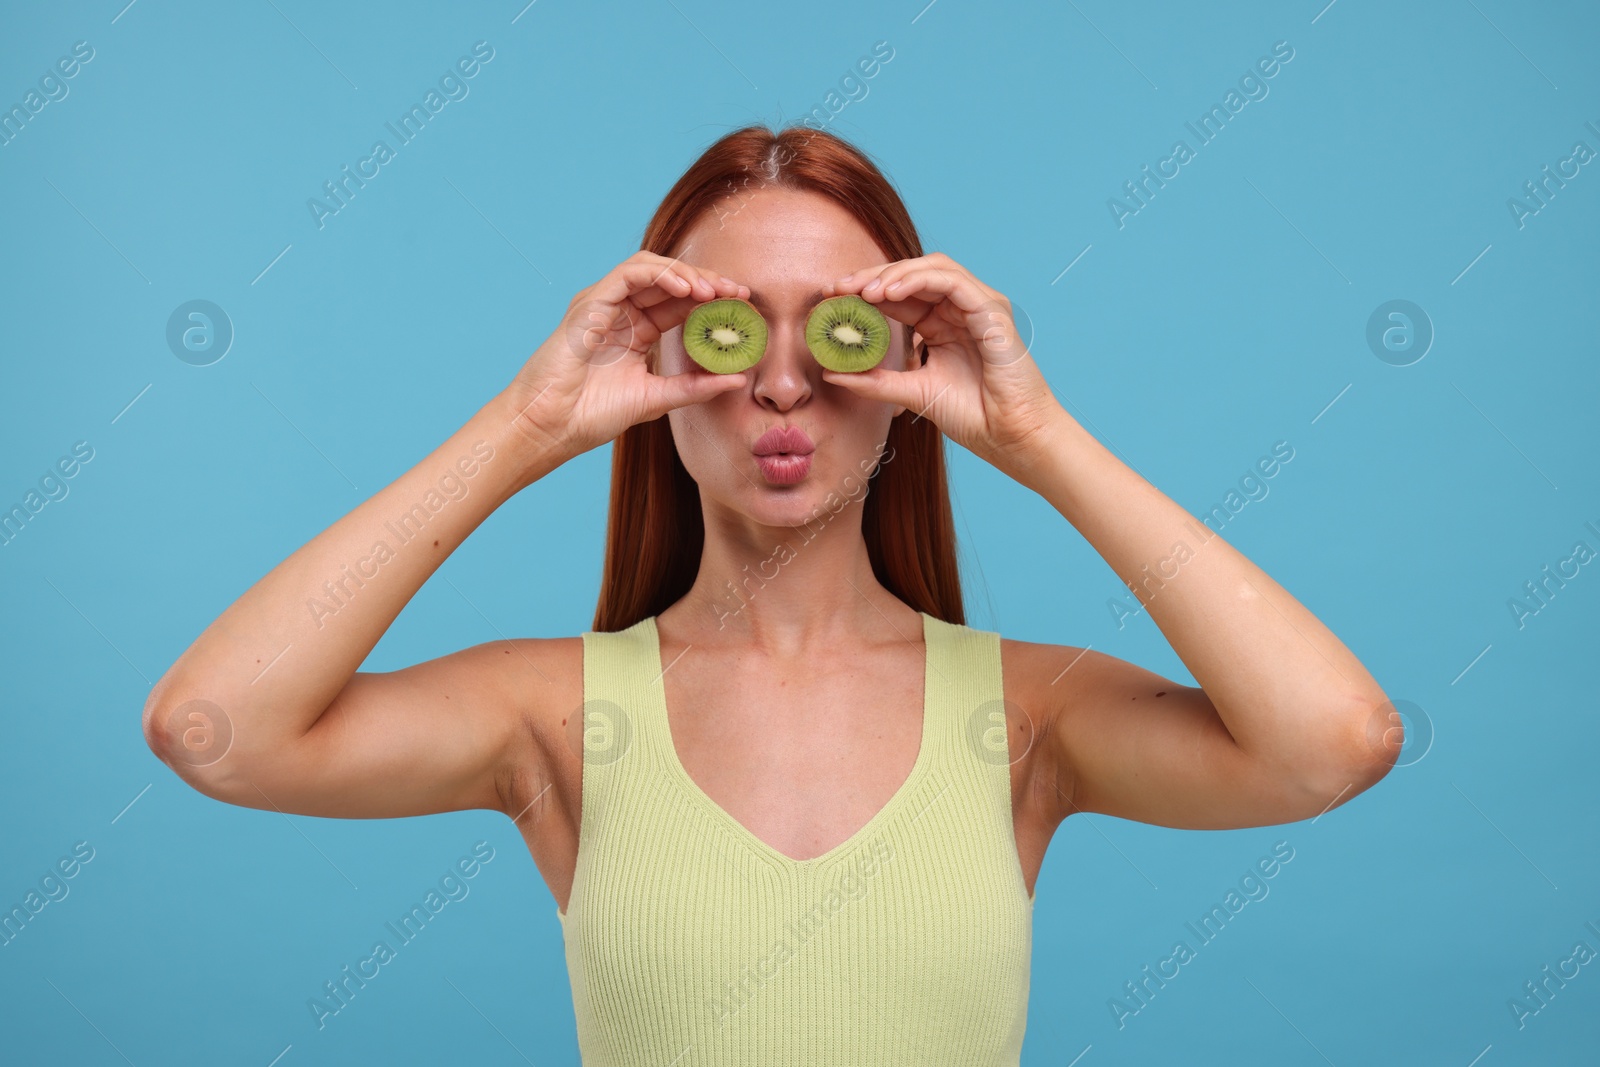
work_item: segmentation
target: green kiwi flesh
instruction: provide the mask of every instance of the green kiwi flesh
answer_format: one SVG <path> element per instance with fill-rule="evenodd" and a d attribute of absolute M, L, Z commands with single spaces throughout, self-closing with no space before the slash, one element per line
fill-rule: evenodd
<path fill-rule="evenodd" d="M 683 342 L 686 353 L 697 363 L 708 371 L 721 374 L 738 373 L 753 367 L 762 358 L 768 339 L 768 329 L 764 318 L 748 302 L 735 298 L 725 298 L 702 303 L 691 310 L 683 326 Z"/>
<path fill-rule="evenodd" d="M 808 319 L 805 337 L 808 348 L 823 367 L 841 373 L 863 372 L 877 366 L 888 352 L 891 335 L 887 320 L 878 309 L 858 295 L 846 294 L 822 301 L 813 310 Z"/>

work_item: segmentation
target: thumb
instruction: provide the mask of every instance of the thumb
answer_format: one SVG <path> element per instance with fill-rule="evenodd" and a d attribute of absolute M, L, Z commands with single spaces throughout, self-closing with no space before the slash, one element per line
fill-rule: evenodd
<path fill-rule="evenodd" d="M 729 374 L 698 374 L 686 373 L 659 378 L 652 419 L 678 407 L 706 402 L 725 392 L 733 392 L 749 386 L 749 375 L 743 372 Z"/>
<path fill-rule="evenodd" d="M 838 372 L 824 369 L 821 376 L 825 382 L 845 388 L 864 399 L 914 409 L 922 407 L 920 383 L 912 380 L 916 373 L 878 367 L 867 371 L 857 372 Z"/>

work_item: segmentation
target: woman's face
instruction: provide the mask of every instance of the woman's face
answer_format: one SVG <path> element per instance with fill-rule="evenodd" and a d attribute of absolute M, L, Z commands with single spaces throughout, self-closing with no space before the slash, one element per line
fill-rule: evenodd
<path fill-rule="evenodd" d="M 804 340 L 806 319 L 831 282 L 856 270 L 888 261 L 864 227 L 845 208 L 816 193 L 769 187 L 727 198 L 708 212 L 686 233 L 677 257 L 686 264 L 716 271 L 750 288 L 749 302 L 764 316 L 770 333 L 764 355 L 747 373 L 749 388 L 722 393 L 708 402 L 676 408 L 668 414 L 679 454 L 707 504 L 720 504 L 767 526 L 796 526 L 819 516 L 828 496 L 861 498 L 865 476 L 881 453 L 891 419 L 905 408 L 858 398 L 845 388 L 828 384 Z M 804 475 L 764 469 L 753 450 L 760 436 L 775 427 L 799 427 L 815 448 Z M 710 374 L 686 355 L 680 326 L 662 336 L 658 374 Z M 906 370 L 905 326 L 891 318 L 892 343 L 881 367 Z"/>

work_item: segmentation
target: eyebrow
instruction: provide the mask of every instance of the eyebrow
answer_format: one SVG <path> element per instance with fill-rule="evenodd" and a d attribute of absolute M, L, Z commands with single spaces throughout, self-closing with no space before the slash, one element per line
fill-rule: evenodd
<path fill-rule="evenodd" d="M 767 300 L 755 290 L 751 288 L 749 302 L 759 310 L 769 311 L 771 306 Z M 810 308 L 825 298 L 826 294 L 823 290 L 819 288 L 807 294 L 803 299 L 803 307 Z"/>

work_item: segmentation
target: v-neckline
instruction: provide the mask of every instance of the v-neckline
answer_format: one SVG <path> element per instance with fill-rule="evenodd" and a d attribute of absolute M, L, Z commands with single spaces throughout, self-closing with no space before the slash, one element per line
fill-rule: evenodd
<path fill-rule="evenodd" d="M 655 666 L 655 708 L 660 717 L 662 745 L 667 763 L 684 786 L 751 848 L 788 869 L 803 870 L 821 867 L 858 846 L 862 840 L 894 814 L 914 788 L 932 758 L 933 744 L 932 688 L 934 627 L 937 621 L 925 612 L 918 611 L 923 618 L 924 674 L 921 732 L 917 756 L 905 779 L 886 802 L 859 828 L 846 839 L 819 855 L 804 860 L 789 856 L 759 837 L 706 793 L 692 777 L 678 755 L 672 732 L 666 699 L 660 637 L 655 616 L 647 617 L 649 642 L 654 652 Z"/>

